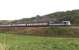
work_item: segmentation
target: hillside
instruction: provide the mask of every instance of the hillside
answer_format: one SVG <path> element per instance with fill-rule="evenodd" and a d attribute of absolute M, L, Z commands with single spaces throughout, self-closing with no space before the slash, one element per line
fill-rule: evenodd
<path fill-rule="evenodd" d="M 72 21 L 70 22 L 74 25 L 78 25 L 79 23 L 79 19 L 78 21 L 79 17 L 79 10 L 70 10 L 72 11 L 67 11 L 63 12 L 65 11 L 59 12 L 57 12 L 45 15 L 42 16 L 38 15 L 34 17 L 30 18 L 25 18 L 18 20 L 16 20 L 10 23 L 25 23 L 38 22 L 46 22 L 53 21 L 54 22 L 66 20 Z"/>
<path fill-rule="evenodd" d="M 34 16 L 36 17 L 29 18 L 25 18 L 17 20 L 12 21 L 8 21 L 6 20 L 0 21 L 0 24 L 6 24 L 19 23 L 27 23 L 40 22 L 47 22 L 52 21 L 53 22 L 57 22 L 65 20 L 67 20 L 72 21 L 70 22 L 74 25 L 79 25 L 79 10 L 72 10 L 70 11 L 64 11 L 51 13 L 46 15 L 41 16 L 39 15 Z M 5 23 L 5 21 L 6 21 L 6 22 Z"/>

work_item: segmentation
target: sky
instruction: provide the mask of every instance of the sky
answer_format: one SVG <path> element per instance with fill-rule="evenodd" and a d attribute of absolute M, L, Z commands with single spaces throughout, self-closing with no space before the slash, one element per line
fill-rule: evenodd
<path fill-rule="evenodd" d="M 24 18 L 28 18 L 33 17 L 37 15 L 44 15 L 52 13 L 59 11 L 65 11 L 70 10 L 79 9 L 79 0 L 0 0 L 0 20 L 14 20 Z"/>

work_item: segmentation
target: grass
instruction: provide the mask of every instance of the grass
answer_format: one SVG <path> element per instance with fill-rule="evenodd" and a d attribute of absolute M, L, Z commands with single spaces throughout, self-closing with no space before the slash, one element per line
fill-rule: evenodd
<path fill-rule="evenodd" d="M 79 38 L 40 37 L 40 36 L 27 36 L 27 35 L 16 35 L 16 34 L 7 34 L 7 33 L 0 33 L 0 44 L 1 44 L 1 48 L 5 48 L 5 49 L 2 49 L 2 50 L 79 50 Z M 0 50 L 1 50 L 1 49 Z"/>

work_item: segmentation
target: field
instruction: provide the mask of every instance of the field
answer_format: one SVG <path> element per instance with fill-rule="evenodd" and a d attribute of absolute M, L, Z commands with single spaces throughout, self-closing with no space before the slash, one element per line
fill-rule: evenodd
<path fill-rule="evenodd" d="M 33 36 L 22 35 L 10 34 L 4 33 L 0 33 L 0 50 L 79 50 L 79 38 L 66 38 L 52 37 L 47 37 Z"/>

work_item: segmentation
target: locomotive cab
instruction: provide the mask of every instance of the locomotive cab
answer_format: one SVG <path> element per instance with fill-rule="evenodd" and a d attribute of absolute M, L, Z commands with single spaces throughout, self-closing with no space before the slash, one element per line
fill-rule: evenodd
<path fill-rule="evenodd" d="M 63 24 L 66 25 L 71 25 L 70 21 L 63 21 Z"/>

